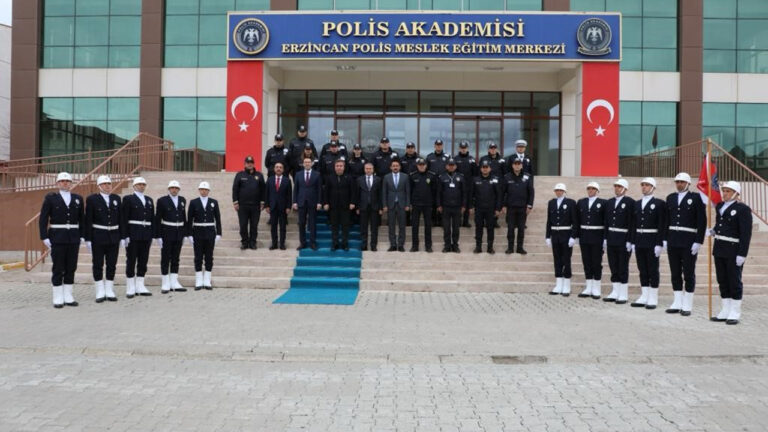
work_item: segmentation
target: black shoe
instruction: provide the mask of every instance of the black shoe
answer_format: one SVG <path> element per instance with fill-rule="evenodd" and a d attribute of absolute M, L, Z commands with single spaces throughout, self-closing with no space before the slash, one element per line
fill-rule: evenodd
<path fill-rule="evenodd" d="M 604 299 L 603 297 L 603 301 L 606 302 L 616 302 L 616 299 L 614 298 L 605 297 Z"/>
<path fill-rule="evenodd" d="M 213 289 L 212 286 L 204 286 L 203 288 L 206 290 L 211 290 Z"/>
<path fill-rule="evenodd" d="M 397 251 L 397 247 L 395 246 L 390 246 L 387 251 L 390 252 Z"/>
<path fill-rule="evenodd" d="M 201 286 L 195 286 L 194 289 L 195 291 L 199 291 L 204 288 Z"/>
<path fill-rule="evenodd" d="M 377 251 L 377 247 L 375 246 L 371 246 L 370 250 L 374 252 L 376 252 Z"/>
<path fill-rule="evenodd" d="M 500 228 L 500 225 L 497 220 L 495 223 L 495 227 L 494 225 L 495 228 Z"/>
<path fill-rule="evenodd" d="M 248 249 L 248 245 L 245 243 L 241 243 L 240 249 L 243 250 L 244 250 Z"/>
<path fill-rule="evenodd" d="M 409 251 L 412 252 L 418 252 L 419 250 L 418 246 L 412 246 Z"/>
<path fill-rule="evenodd" d="M 452 252 L 452 248 L 450 247 L 446 246 L 442 249 L 442 253 L 447 253 Z"/>
<path fill-rule="evenodd" d="M 636 303 L 634 302 L 630 304 L 631 307 L 635 307 L 642 308 L 646 306 L 646 304 L 640 303 Z"/>
<path fill-rule="evenodd" d="M 94 301 L 97 303 L 101 303 L 105 301 L 106 299 L 106 297 L 100 297 L 102 298 L 98 298 Z"/>
<path fill-rule="evenodd" d="M 349 246 L 346 246 L 346 244 L 343 248 L 344 251 L 348 251 L 350 250 Z"/>
<path fill-rule="evenodd" d="M 506 252 L 504 253 L 508 255 L 513 253 L 514 252 L 512 248 L 508 248 L 504 251 Z"/>
<path fill-rule="evenodd" d="M 710 321 L 717 322 L 725 322 L 728 320 L 726 319 L 721 319 L 715 316 L 716 317 L 710 317 Z"/>
<path fill-rule="evenodd" d="M 655 305 L 645 305 L 645 308 L 649 310 L 652 310 L 657 308 L 657 306 Z"/>
<path fill-rule="evenodd" d="M 518 248 L 517 251 L 518 254 L 525 255 L 527 254 L 527 251 L 521 248 Z"/>
<path fill-rule="evenodd" d="M 426 247 L 425 250 L 427 253 L 433 253 L 433 250 L 431 246 L 428 247 Z"/>
<path fill-rule="evenodd" d="M 368 250 L 368 246 L 367 245 L 363 245 L 362 247 L 361 245 L 361 251 L 366 251 Z"/>
<path fill-rule="evenodd" d="M 314 242 L 311 246 L 311 249 L 316 251 L 318 248 L 317 244 L 315 243 Z"/>
<path fill-rule="evenodd" d="M 584 298 L 591 297 L 591 294 L 579 293 L 577 297 L 580 298 Z"/>
<path fill-rule="evenodd" d="M 257 250 L 257 244 L 256 242 L 252 242 L 250 245 L 250 249 L 255 250 Z"/>
<path fill-rule="evenodd" d="M 482 252 L 481 246 L 476 246 L 476 247 L 473 251 L 473 253 L 478 254 Z"/>
<path fill-rule="evenodd" d="M 275 244 L 272 244 L 269 248 L 269 250 L 275 250 L 279 247 Z"/>
<path fill-rule="evenodd" d="M 461 251 L 458 245 L 454 245 L 453 250 L 453 252 L 457 253 L 461 253 Z"/>
<path fill-rule="evenodd" d="M 601 298 L 598 294 L 597 296 L 595 295 L 590 296 L 593 298 L 591 299 L 599 300 Z"/>
<path fill-rule="evenodd" d="M 495 251 L 493 247 L 488 247 L 487 249 L 487 253 L 490 254 L 495 254 Z"/>
<path fill-rule="evenodd" d="M 127 293 L 126 298 L 131 299 L 135 296 L 133 295 L 128 295 Z"/>
<path fill-rule="evenodd" d="M 461 225 L 461 227 L 470 228 L 473 226 L 469 223 L 465 223 Z"/>
<path fill-rule="evenodd" d="M 301 250 L 306 248 L 306 245 L 302 244 L 300 245 L 295 249 L 297 250 Z"/>
<path fill-rule="evenodd" d="M 166 291 L 161 290 L 162 295 L 163 294 L 167 294 L 170 293 L 170 290 L 164 290 Z"/>
<path fill-rule="evenodd" d="M 172 291 L 177 292 L 185 292 L 188 290 L 185 288 L 179 288 L 177 289 L 172 289 Z"/>
<path fill-rule="evenodd" d="M 565 297 L 569 297 L 570 295 L 570 293 L 561 293 L 561 296 Z"/>
<path fill-rule="evenodd" d="M 673 309 L 670 308 L 665 310 L 665 312 L 669 314 L 676 314 L 681 312 L 681 310 L 679 309 Z"/>
<path fill-rule="evenodd" d="M 53 304 L 53 307 L 59 309 L 64 307 L 64 305 L 62 304 Z"/>
<path fill-rule="evenodd" d="M 691 315 L 691 311 L 685 311 L 681 310 L 680 313 L 681 316 L 689 316 Z"/>
<path fill-rule="evenodd" d="M 115 297 L 107 297 L 106 300 L 110 302 L 116 302 L 117 300 L 117 298 Z"/>
<path fill-rule="evenodd" d="M 735 325 L 739 323 L 739 320 L 737 319 L 728 319 L 727 321 L 726 319 L 726 324 L 729 325 Z"/>
<path fill-rule="evenodd" d="M 397 250 L 400 252 L 405 252 L 405 250 L 404 246 L 399 246 Z"/>
<path fill-rule="evenodd" d="M 335 245 L 331 247 L 330 250 L 331 252 L 335 252 L 337 249 L 337 248 Z"/>
<path fill-rule="evenodd" d="M 76 301 L 75 301 L 68 303 L 64 303 L 65 306 L 76 307 L 80 304 Z"/>
<path fill-rule="evenodd" d="M 626 304 L 627 302 L 627 300 L 617 300 L 616 299 L 615 304 L 620 305 Z"/>
<path fill-rule="evenodd" d="M 285 244 L 280 244 L 279 249 L 282 250 L 286 250 L 286 248 Z"/>

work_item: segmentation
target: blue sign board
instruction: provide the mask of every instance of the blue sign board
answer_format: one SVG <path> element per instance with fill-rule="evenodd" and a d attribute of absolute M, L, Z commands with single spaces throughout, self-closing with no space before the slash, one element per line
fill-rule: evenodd
<path fill-rule="evenodd" d="M 617 13 L 513 13 L 509 12 L 483 13 L 421 12 L 417 13 L 377 12 L 292 12 L 231 12 L 228 16 L 228 60 L 346 59 L 465 60 L 605 61 L 621 61 L 621 15 Z"/>

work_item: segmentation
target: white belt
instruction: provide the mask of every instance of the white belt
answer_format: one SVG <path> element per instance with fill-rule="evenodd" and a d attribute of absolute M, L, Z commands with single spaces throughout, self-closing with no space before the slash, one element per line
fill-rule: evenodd
<path fill-rule="evenodd" d="M 658 233 L 658 229 L 636 229 L 636 232 L 642 234 Z"/>
<path fill-rule="evenodd" d="M 604 228 L 604 226 L 595 226 L 585 225 L 581 225 L 580 227 L 581 229 L 590 230 L 603 230 Z"/>
<path fill-rule="evenodd" d="M 669 230 L 674 231 L 682 231 L 686 232 L 697 233 L 697 229 L 694 228 L 684 227 L 675 226 L 671 226 L 670 225 Z"/>
<path fill-rule="evenodd" d="M 193 226 L 202 227 L 215 227 L 215 223 L 211 222 L 207 223 L 193 223 Z"/>
<path fill-rule="evenodd" d="M 92 227 L 95 228 L 110 231 L 119 229 L 119 225 L 110 226 L 95 224 L 93 224 Z"/>
<path fill-rule="evenodd" d="M 570 230 L 573 228 L 570 226 L 553 226 L 552 225 L 551 230 L 560 231 L 566 230 Z"/>
<path fill-rule="evenodd" d="M 162 219 L 162 224 L 164 225 L 176 227 L 180 227 L 184 226 L 184 222 L 170 222 L 163 220 Z"/>
<path fill-rule="evenodd" d="M 734 243 L 739 243 L 739 239 L 736 238 L 719 235 L 715 235 L 715 239 Z"/>
<path fill-rule="evenodd" d="M 81 227 L 77 224 L 52 224 L 51 223 L 50 228 L 57 229 L 78 229 Z"/>
<path fill-rule="evenodd" d="M 129 224 L 147 226 L 151 226 L 152 222 L 150 221 L 131 220 L 128 221 Z"/>
<path fill-rule="evenodd" d="M 628 231 L 628 229 L 623 228 L 609 227 L 608 230 L 612 232 L 627 233 Z"/>

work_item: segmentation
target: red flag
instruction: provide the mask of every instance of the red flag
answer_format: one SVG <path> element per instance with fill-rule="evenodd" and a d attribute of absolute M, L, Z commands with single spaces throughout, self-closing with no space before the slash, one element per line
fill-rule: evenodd
<path fill-rule="evenodd" d="M 263 98 L 263 61 L 229 61 L 227 67 L 226 155 L 226 171 L 238 171 L 242 169 L 244 158 L 249 155 L 255 157 L 255 168 L 259 169 L 261 165 L 262 134 Z"/>
<path fill-rule="evenodd" d="M 711 177 L 711 197 L 712 203 L 716 205 L 722 201 L 718 180 L 717 168 L 714 162 L 710 161 L 710 154 L 707 153 L 703 162 L 697 186 L 701 192 L 703 198 L 706 198 L 709 192 L 710 179 Z"/>
<path fill-rule="evenodd" d="M 582 62 L 582 113 L 581 176 L 614 176 L 618 173 L 619 149 L 619 88 L 620 68 L 618 62 Z"/>

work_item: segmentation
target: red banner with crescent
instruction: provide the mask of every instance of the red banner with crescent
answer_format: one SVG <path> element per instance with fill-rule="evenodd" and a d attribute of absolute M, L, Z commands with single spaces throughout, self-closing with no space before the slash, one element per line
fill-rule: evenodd
<path fill-rule="evenodd" d="M 581 176 L 616 176 L 618 172 L 619 150 L 619 75 L 620 71 L 618 62 L 583 62 L 582 67 L 582 107 L 581 117 L 582 121 L 581 166 Z"/>
<path fill-rule="evenodd" d="M 256 169 L 260 169 L 262 161 L 263 69 L 263 61 L 229 61 L 227 67 L 226 160 L 225 165 L 226 171 L 238 171 L 243 169 L 244 160 L 246 156 L 250 155 L 254 156 Z"/>

